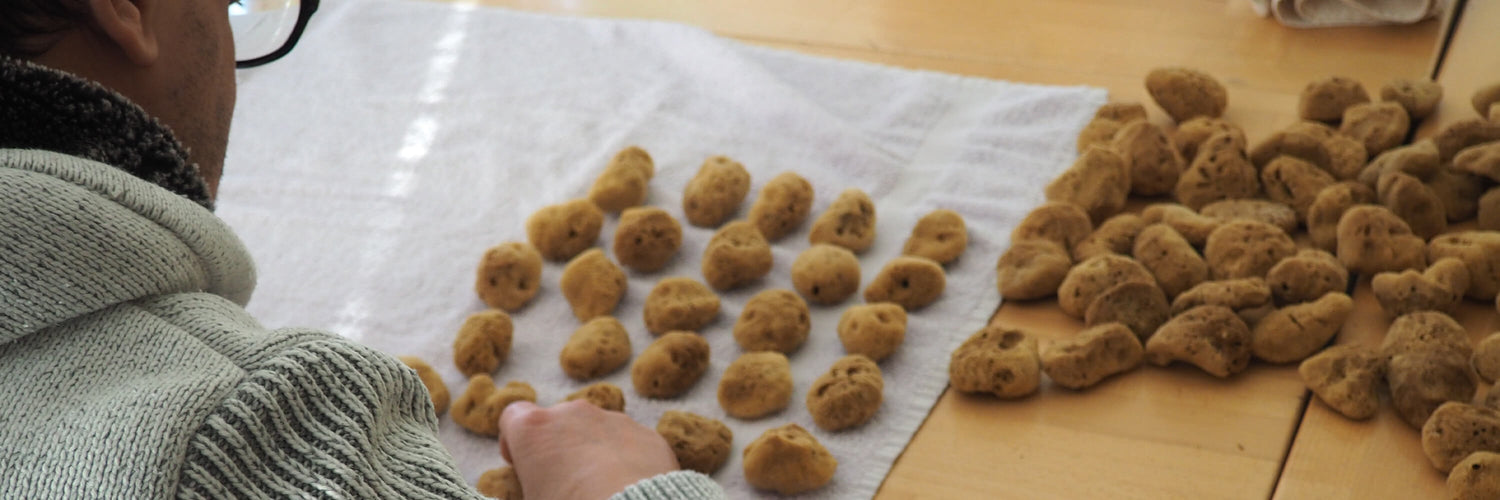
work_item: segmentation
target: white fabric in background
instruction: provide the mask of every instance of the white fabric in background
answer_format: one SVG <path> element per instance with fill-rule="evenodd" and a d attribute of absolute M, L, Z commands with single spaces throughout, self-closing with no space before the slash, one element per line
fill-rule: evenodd
<path fill-rule="evenodd" d="M 1074 136 L 1105 98 L 1102 90 L 1024 85 L 824 59 L 741 45 L 698 29 L 665 23 L 561 18 L 462 5 L 384 0 L 326 3 L 296 51 L 283 61 L 241 74 L 240 100 L 217 212 L 239 232 L 257 261 L 261 283 L 249 308 L 267 327 L 308 326 L 332 330 L 390 353 L 422 356 L 442 374 L 455 399 L 467 384 L 451 362 L 451 340 L 464 317 L 483 308 L 472 290 L 476 263 L 486 247 L 524 238 L 523 219 L 542 206 L 581 196 L 612 154 L 630 144 L 642 145 L 658 165 L 648 201 L 682 219 L 681 190 L 706 156 L 724 154 L 743 162 L 752 174 L 752 192 L 739 213 L 742 218 L 764 182 L 785 169 L 804 174 L 816 188 L 815 216 L 846 187 L 861 187 L 876 200 L 879 215 L 877 244 L 861 258 L 866 283 L 898 251 L 916 219 L 936 207 L 952 208 L 967 217 L 972 242 L 962 259 L 949 267 L 949 288 L 937 303 L 911 315 L 906 343 L 885 363 L 885 403 L 873 420 L 857 430 L 831 433 L 815 428 L 802 400 L 814 378 L 844 354 L 834 329 L 843 307 L 813 307 L 811 339 L 792 356 L 796 393 L 787 410 L 755 422 L 727 418 L 716 402 L 716 388 L 723 369 L 741 353 L 729 332 L 747 298 L 763 288 L 790 288 L 789 264 L 807 245 L 807 228 L 774 244 L 775 267 L 761 285 L 724 294 L 720 318 L 701 332 L 712 346 L 712 367 L 690 392 L 675 400 L 647 400 L 634 394 L 626 368 L 603 379 L 625 388 L 628 414 L 651 427 L 664 410 L 681 409 L 724 420 L 735 432 L 732 460 L 714 476 L 736 499 L 767 495 L 745 485 L 739 458 L 742 447 L 766 429 L 793 421 L 811 430 L 841 462 L 834 481 L 808 498 L 870 497 L 946 385 L 949 352 L 984 323 L 998 304 L 993 268 L 1011 229 L 1042 197 L 1042 186 L 1072 161 Z M 543 293 L 515 316 L 516 336 L 508 362 L 494 374 L 497 381 L 527 380 L 547 405 L 584 385 L 563 376 L 556 354 L 578 324 L 556 286 L 562 265 L 546 265 Z M 628 328 L 636 354 L 652 340 L 641 319 L 643 298 L 658 278 L 685 274 L 701 280 L 698 259 L 712 231 L 685 225 L 684 245 L 670 269 L 649 276 L 631 272 L 628 295 L 616 313 Z M 471 483 L 483 471 L 503 464 L 494 440 L 469 434 L 444 416 L 440 434 Z M 611 215 L 600 242 L 608 245 L 616 220 Z"/>
<path fill-rule="evenodd" d="M 1451 6 L 1453 0 L 1250 0 L 1255 11 L 1263 16 L 1273 17 L 1288 27 L 1305 28 L 1399 24 L 1413 24 L 1440 15 Z"/>

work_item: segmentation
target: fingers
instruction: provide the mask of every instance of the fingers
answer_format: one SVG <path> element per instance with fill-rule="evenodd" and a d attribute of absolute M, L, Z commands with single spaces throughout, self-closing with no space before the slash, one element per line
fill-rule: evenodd
<path fill-rule="evenodd" d="M 553 410 L 565 414 L 571 414 L 589 416 L 596 414 L 604 413 L 604 411 L 593 404 L 581 399 L 559 403 L 551 408 Z"/>
<path fill-rule="evenodd" d="M 501 454 L 504 460 L 508 463 L 513 463 L 512 456 L 510 452 L 509 446 L 503 435 L 499 440 L 499 445 Z"/>
<path fill-rule="evenodd" d="M 642 479 L 677 469 L 675 455 L 660 434 L 635 422 L 627 414 L 606 411 L 586 401 L 578 400 L 543 408 L 529 402 L 517 402 L 506 407 L 499 417 L 501 455 L 511 464 L 530 496 L 534 491 L 537 498 L 604 498 Z"/>
<path fill-rule="evenodd" d="M 575 428 L 569 433 L 576 433 L 582 430 L 595 432 L 617 428 L 618 423 L 608 424 L 621 420 L 634 424 L 633 420 L 621 413 L 605 411 L 581 399 L 557 404 L 546 409 L 531 402 L 521 401 L 505 406 L 499 419 L 500 436 L 498 440 L 502 456 L 510 463 L 514 464 L 512 448 L 516 447 L 520 452 L 525 453 L 526 444 L 547 433 L 547 429 L 560 426 Z"/>
<path fill-rule="evenodd" d="M 499 423 L 503 433 L 504 428 L 519 426 L 519 422 L 530 414 L 542 410 L 539 406 L 531 402 L 522 400 L 512 403 L 506 406 L 502 411 Z"/>
<path fill-rule="evenodd" d="M 499 420 L 500 432 L 499 444 L 502 457 L 509 463 L 514 463 L 506 435 L 516 435 L 511 429 L 518 429 L 522 426 L 521 422 L 534 412 L 540 411 L 539 407 L 529 401 L 519 401 L 505 407 Z"/>

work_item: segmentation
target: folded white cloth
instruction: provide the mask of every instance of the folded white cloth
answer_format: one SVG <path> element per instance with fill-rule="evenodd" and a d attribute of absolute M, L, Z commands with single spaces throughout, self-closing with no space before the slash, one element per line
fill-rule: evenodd
<path fill-rule="evenodd" d="M 487 246 L 524 238 L 523 219 L 542 206 L 582 196 L 613 152 L 635 143 L 649 149 L 658 166 L 648 202 L 681 217 L 681 190 L 706 157 L 722 153 L 743 162 L 753 175 L 751 198 L 773 175 L 789 169 L 805 175 L 816 188 L 815 215 L 846 187 L 861 187 L 878 202 L 877 245 L 861 257 L 866 282 L 897 253 L 916 219 L 934 207 L 954 208 L 967 218 L 972 240 L 966 254 L 949 268 L 949 288 L 937 303 L 912 314 L 906 344 L 885 363 L 885 403 L 873 421 L 858 429 L 830 434 L 814 427 L 803 401 L 809 385 L 844 353 L 834 329 L 843 307 L 813 307 L 811 339 L 791 356 L 796 392 L 789 409 L 755 422 L 728 418 L 716 403 L 716 386 L 725 367 L 741 353 L 729 333 L 746 300 L 760 288 L 790 288 L 789 264 L 807 245 L 807 228 L 774 244 L 775 267 L 761 285 L 725 294 L 720 318 L 700 333 L 712 344 L 712 367 L 690 392 L 675 400 L 649 400 L 635 395 L 626 369 L 603 378 L 626 389 L 628 414 L 649 426 L 667 409 L 682 409 L 723 420 L 735 431 L 731 461 L 713 476 L 737 499 L 760 495 L 745 484 L 739 458 L 742 448 L 766 429 L 793 421 L 812 431 L 841 462 L 833 482 L 809 498 L 869 498 L 945 387 L 949 352 L 984 323 L 998 304 L 993 267 L 1017 221 L 1042 199 L 1042 186 L 1072 161 L 1074 136 L 1106 97 L 1098 88 L 1032 86 L 826 59 L 741 45 L 693 28 L 664 23 L 560 18 L 448 3 L 369 0 L 326 3 L 298 49 L 283 61 L 241 74 L 240 98 L 218 213 L 238 231 L 257 260 L 261 283 L 249 309 L 267 325 L 324 327 L 393 354 L 416 354 L 435 366 L 456 398 L 467 383 L 452 364 L 451 339 L 466 315 L 484 309 L 472 290 L 475 266 Z M 562 266 L 548 263 L 539 297 L 516 315 L 514 348 L 495 379 L 529 381 L 548 405 L 583 385 L 563 375 L 556 355 L 578 324 L 556 286 Z M 659 274 L 630 273 L 629 294 L 617 310 L 637 353 L 653 339 L 643 326 L 642 301 L 658 278 L 681 275 L 702 279 L 697 265 L 711 230 L 686 226 L 683 246 L 673 265 Z M 445 417 L 440 432 L 468 479 L 503 463 L 494 441 L 467 433 Z M 615 223 L 611 216 L 600 242 L 607 244 Z"/>
<path fill-rule="evenodd" d="M 1451 6 L 1452 0 L 1250 0 L 1256 12 L 1263 16 L 1271 16 L 1287 26 L 1302 28 L 1396 24 L 1411 24 L 1439 15 Z"/>

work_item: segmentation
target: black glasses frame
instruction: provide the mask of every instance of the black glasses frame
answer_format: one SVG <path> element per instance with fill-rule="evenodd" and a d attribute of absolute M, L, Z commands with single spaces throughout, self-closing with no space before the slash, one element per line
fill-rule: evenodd
<path fill-rule="evenodd" d="M 284 44 L 276 50 L 267 55 L 243 61 L 236 61 L 236 69 L 242 69 L 256 67 L 272 62 L 283 57 L 292 51 L 299 40 L 308 22 L 319 6 L 319 0 L 301 0 L 297 21 L 290 36 Z"/>

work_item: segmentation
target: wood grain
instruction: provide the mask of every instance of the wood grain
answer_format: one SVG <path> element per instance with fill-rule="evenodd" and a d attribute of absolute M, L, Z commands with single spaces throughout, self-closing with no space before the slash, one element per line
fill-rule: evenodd
<path fill-rule="evenodd" d="M 1288 458 L 1275 499 L 1295 499 L 1446 498 L 1445 475 L 1432 468 L 1422 451 L 1419 430 L 1409 426 L 1396 415 L 1387 397 L 1378 415 L 1367 421 L 1352 421 L 1334 411 L 1314 397 L 1308 408 Z M 1354 296 L 1355 309 L 1336 343 L 1379 346 L 1391 322 L 1370 290 L 1368 278 L 1359 283 Z M 1462 305 L 1455 317 L 1469 332 L 1472 340 L 1476 341 L 1500 327 L 1500 321 L 1492 305 L 1469 302 Z"/>
<path fill-rule="evenodd" d="M 1449 48 L 1444 56 L 1437 80 L 1444 88 L 1444 97 L 1435 113 L 1424 122 L 1417 132 L 1418 137 L 1430 136 L 1449 123 L 1479 116 L 1471 103 L 1471 98 L 1475 90 L 1483 86 L 1500 81 L 1500 57 L 1496 57 L 1496 47 L 1500 47 L 1500 2 L 1470 0 L 1467 4 L 1463 17 L 1455 22 L 1454 31 Z"/>
<path fill-rule="evenodd" d="M 1367 422 L 1349 421 L 1320 402 L 1309 404 L 1277 488 L 1275 499 L 1394 499 L 1447 498 L 1446 475 L 1432 468 L 1422 451 L 1419 431 L 1400 421 L 1386 399 L 1378 416 Z M 1455 31 L 1437 80 L 1446 89 L 1438 111 L 1423 124 L 1416 135 L 1429 136 L 1448 123 L 1477 116 L 1469 101 L 1474 90 L 1487 83 L 1500 80 L 1500 58 L 1495 58 L 1496 33 L 1500 33 L 1500 2 L 1470 1 L 1462 17 L 1456 21 Z M 1356 309 L 1337 342 L 1379 344 L 1390 324 L 1364 279 L 1354 295 Z M 1468 329 L 1474 341 L 1500 328 L 1500 318 L 1492 303 L 1466 302 L 1454 317 Z M 1453 230 L 1473 229 L 1471 223 Z"/>
<path fill-rule="evenodd" d="M 752 3 L 740 0 L 478 0 L 483 4 L 537 11 L 620 18 L 660 19 L 696 25 L 747 42 L 829 56 L 1030 83 L 1100 86 L 1109 89 L 1113 100 L 1150 102 L 1143 86 L 1144 75 L 1155 66 L 1178 65 L 1200 68 L 1223 80 L 1230 93 L 1230 107 L 1225 117 L 1242 125 L 1254 141 L 1294 121 L 1298 91 L 1310 80 L 1338 74 L 1358 79 L 1373 89 L 1392 77 L 1427 77 L 1440 26 L 1435 20 L 1409 26 L 1297 30 L 1255 15 L 1246 0 L 928 0 L 917 2 L 902 0 L 768 0 Z M 1165 123 L 1166 117 L 1153 107 L 1154 118 Z"/>
<path fill-rule="evenodd" d="M 1045 384 L 1041 393 L 1014 402 L 947 391 L 888 477 L 879 498 L 1206 498 L 1263 499 L 1269 495 L 1302 403 L 1303 389 L 1293 368 L 1256 364 L 1246 373 L 1227 380 L 1215 378 L 1191 366 L 1178 364 L 1165 368 L 1146 366 L 1080 392 Z M 1070 336 L 1083 327 L 1080 322 L 1061 313 L 1054 303 L 1007 302 L 993 320 L 1036 333 L 1046 342 Z"/>
<path fill-rule="evenodd" d="M 1298 92 L 1308 81 L 1337 74 L 1358 79 L 1374 92 L 1388 78 L 1428 76 L 1442 23 L 1430 21 L 1411 26 L 1296 30 L 1256 16 L 1244 0 L 773 0 L 478 0 L 482 4 L 553 13 L 673 21 L 699 26 L 747 43 L 845 59 L 1030 83 L 1103 86 L 1115 101 L 1150 102 L 1142 83 L 1150 68 L 1168 65 L 1196 67 L 1217 76 L 1229 89 L 1230 103 L 1226 118 L 1243 126 L 1252 143 L 1295 121 Z M 946 392 L 889 474 L 879 498 L 1271 498 L 1307 396 L 1293 368 L 1256 364 L 1244 375 L 1221 381 L 1190 367 L 1145 367 L 1083 392 L 1047 387 L 1039 394 L 1016 402 Z M 1403 475 L 1386 472 L 1412 458 L 1411 430 L 1383 427 L 1376 422 L 1315 425 L 1320 406 L 1310 405 L 1308 426 L 1325 430 L 1320 440 L 1298 435 L 1303 468 L 1283 479 L 1278 498 L 1337 498 L 1351 487 L 1365 493 L 1358 498 L 1425 498 L 1398 493 L 1429 492 L 1430 470 Z M 1049 303 L 1009 303 L 1002 306 L 995 319 L 1054 339 L 1073 335 L 1081 326 Z M 1154 122 L 1169 123 L 1162 111 L 1148 104 Z M 1455 115 L 1451 93 L 1440 113 Z M 1389 486 L 1400 479 L 1422 483 L 1408 487 Z"/>

